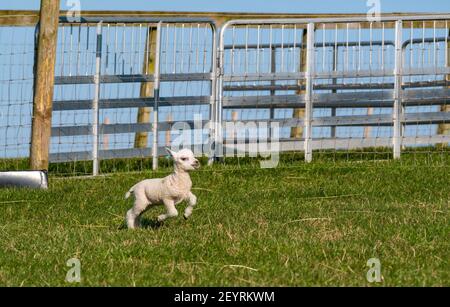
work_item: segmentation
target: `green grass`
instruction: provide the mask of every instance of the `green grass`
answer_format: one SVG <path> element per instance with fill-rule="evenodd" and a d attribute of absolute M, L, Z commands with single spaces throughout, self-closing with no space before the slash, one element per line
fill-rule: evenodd
<path fill-rule="evenodd" d="M 49 285 L 74 285 L 66 282 L 67 260 L 76 256 L 81 262 L 82 286 L 161 286 L 303 286 L 307 285 L 372 286 L 366 279 L 366 261 L 373 257 L 381 259 L 383 282 L 377 285 L 450 286 L 450 268 L 448 260 L 450 254 L 449 233 L 450 165 L 447 155 L 433 159 L 418 155 L 400 162 L 388 161 L 321 161 L 306 165 L 289 156 L 280 168 L 264 170 L 250 165 L 219 165 L 191 174 L 199 203 L 190 220 L 186 221 L 181 217 L 158 225 L 154 219 L 163 211 L 162 207 L 152 208 L 144 217 L 144 229 L 134 231 L 124 230 L 123 217 L 132 203 L 123 199 L 124 193 L 138 180 L 166 175 L 168 171 L 115 174 L 98 178 L 73 178 L 51 177 L 49 191 L 6 189 L 0 191 L 0 285 L 12 286 Z M 184 203 L 178 210 L 184 210 Z"/>

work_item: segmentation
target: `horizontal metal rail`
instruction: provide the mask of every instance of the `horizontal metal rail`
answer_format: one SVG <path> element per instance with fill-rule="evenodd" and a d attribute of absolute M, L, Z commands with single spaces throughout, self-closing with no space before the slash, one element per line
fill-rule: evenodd
<path fill-rule="evenodd" d="M 375 23 L 367 20 L 367 16 L 362 17 L 336 18 L 301 18 L 297 19 L 293 18 L 279 19 L 260 19 L 256 20 L 250 19 L 246 19 L 232 20 L 225 23 L 222 28 L 222 33 L 224 33 L 224 30 L 231 25 L 268 25 L 283 24 L 287 25 L 315 23 L 317 24 L 330 23 L 340 23 L 344 24 L 353 23 Z M 424 15 L 402 16 L 381 16 L 376 22 L 385 22 L 408 21 L 431 21 L 446 20 L 450 19 L 450 14 L 440 14 L 438 15 Z"/>
<path fill-rule="evenodd" d="M 152 107 L 154 104 L 155 98 L 121 98 L 117 99 L 99 99 L 99 109 L 105 109 L 129 108 Z M 185 97 L 182 96 L 178 97 L 159 97 L 159 105 L 162 106 L 191 105 L 202 105 L 210 103 L 210 96 L 187 96 Z M 77 110 L 90 109 L 92 101 L 90 100 L 68 100 L 64 101 L 53 101 L 53 111 L 64 111 Z"/>
<path fill-rule="evenodd" d="M 378 115 L 370 115 L 323 117 L 314 118 L 312 121 L 315 127 L 340 126 L 392 126 L 392 116 L 389 114 L 382 114 Z M 435 124 L 444 123 L 450 121 L 450 112 L 429 112 L 425 113 L 406 113 L 400 121 L 405 124 Z M 151 131 L 151 124 L 117 124 L 99 125 L 100 134 L 106 135 L 110 134 L 133 133 L 138 132 Z M 91 134 L 92 126 L 74 126 L 52 127 L 52 137 L 60 137 L 86 135 Z M 243 120 L 238 122 L 245 123 L 278 123 L 280 127 L 295 127 L 304 124 L 304 121 L 300 119 L 257 119 L 253 120 Z M 170 131 L 174 124 L 173 122 L 159 122 L 159 131 Z M 201 124 L 202 127 L 206 125 L 208 121 L 195 122 L 193 121 L 181 121 L 191 127 L 195 124 Z M 225 126 L 228 121 L 224 121 Z"/>
<path fill-rule="evenodd" d="M 142 132 L 152 132 L 152 123 L 127 123 L 125 124 L 105 124 L 99 125 L 100 134 L 106 135 L 115 134 L 131 133 Z M 91 134 L 92 128 L 90 125 L 80 126 L 71 126 L 53 127 L 51 133 L 53 137 L 61 137 L 72 136 L 87 135 Z M 174 122 L 158 122 L 158 130 L 161 132 L 171 131 L 172 127 L 174 126 Z M 191 121 L 183 121 L 181 122 L 190 126 L 190 127 L 194 127 L 194 124 L 200 124 L 204 127 L 209 121 L 201 121 L 197 122 Z"/>
<path fill-rule="evenodd" d="M 387 148 L 392 146 L 393 138 L 387 137 L 374 137 L 370 138 L 343 138 L 312 140 L 311 145 L 313 150 L 318 151 L 323 150 L 340 149 L 353 150 L 367 148 L 380 148 L 385 147 Z M 270 154 L 274 152 L 273 148 L 282 152 L 296 152 L 303 151 L 304 147 L 304 141 L 294 140 L 281 140 L 275 143 L 269 142 L 270 143 L 253 142 L 253 143 L 248 140 L 241 140 L 241 144 L 229 143 L 224 142 L 225 154 L 229 153 L 234 156 L 233 150 L 239 153 L 245 154 L 248 150 L 242 150 L 242 147 L 247 148 L 258 148 L 258 154 Z M 401 142 L 402 146 L 414 146 L 421 145 L 442 144 L 450 142 L 450 135 L 437 135 L 434 136 L 401 137 Z M 242 145 L 244 142 L 245 146 Z"/>
<path fill-rule="evenodd" d="M 156 81 L 154 75 L 149 75 L 137 74 L 135 75 L 104 75 L 100 76 L 100 82 L 104 84 L 107 83 L 133 83 L 152 82 Z M 185 74 L 161 74 L 160 79 L 163 82 L 186 81 L 211 81 L 212 73 L 187 73 Z M 94 76 L 55 76 L 55 85 L 78 84 L 94 84 Z"/>
<path fill-rule="evenodd" d="M 332 108 L 330 107 L 343 108 L 376 107 L 391 107 L 394 99 L 394 93 L 391 89 L 381 91 L 372 91 L 344 93 L 330 93 L 314 94 L 314 108 Z M 303 107 L 305 102 L 304 95 L 296 95 L 254 96 L 245 96 L 231 97 L 225 96 L 223 99 L 223 108 L 276 108 Z M 442 105 L 447 104 L 447 100 L 450 100 L 450 89 L 416 90 L 408 90 L 404 92 L 403 102 L 405 106 L 413 106 Z"/>
<path fill-rule="evenodd" d="M 338 90 L 342 91 L 349 90 L 386 89 L 394 89 L 394 83 L 336 83 L 334 84 L 314 84 L 314 90 Z M 287 84 L 275 85 L 224 85 L 224 91 L 300 91 L 305 90 L 305 86 L 301 85 L 291 85 Z M 403 89 L 430 87 L 437 87 L 450 86 L 450 82 L 443 80 L 438 80 L 434 81 L 428 81 L 406 82 L 402 85 Z"/>
<path fill-rule="evenodd" d="M 273 48 L 271 49 L 288 48 L 300 48 L 302 49 L 307 47 L 307 44 L 303 43 L 294 44 L 292 43 L 276 43 L 270 44 L 264 43 L 266 44 L 243 44 L 231 45 L 229 44 L 224 46 L 224 50 L 231 50 L 236 49 L 234 50 L 247 49 L 268 49 Z M 394 42 L 390 41 L 364 41 L 360 42 L 344 42 L 332 43 L 328 42 L 324 44 L 322 43 L 315 43 L 315 48 L 345 47 L 354 47 L 359 46 L 357 47 L 378 46 L 395 46 Z"/>

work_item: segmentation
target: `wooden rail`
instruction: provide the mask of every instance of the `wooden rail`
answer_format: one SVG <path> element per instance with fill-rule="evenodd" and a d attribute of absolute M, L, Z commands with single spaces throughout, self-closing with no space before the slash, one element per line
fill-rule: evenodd
<path fill-rule="evenodd" d="M 260 19 L 299 18 L 332 18 L 355 17 L 365 17 L 367 14 L 293 14 L 287 13 L 283 14 L 263 13 L 237 13 L 215 12 L 173 12 L 155 11 L 151 12 L 141 11 L 82 11 L 80 17 L 129 17 L 161 17 L 204 18 L 210 18 L 214 20 L 218 26 L 229 20 L 238 19 Z M 0 10 L 0 26 L 35 26 L 39 20 L 39 11 L 33 10 Z M 381 16 L 389 17 L 393 16 L 430 15 L 435 15 L 439 13 L 388 13 Z M 60 17 L 66 16 L 67 11 L 60 11 Z"/>

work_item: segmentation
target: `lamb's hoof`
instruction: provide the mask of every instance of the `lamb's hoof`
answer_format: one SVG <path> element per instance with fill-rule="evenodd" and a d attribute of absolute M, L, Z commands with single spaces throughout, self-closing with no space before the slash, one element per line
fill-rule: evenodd
<path fill-rule="evenodd" d="M 184 215 L 183 216 L 185 220 L 188 220 L 188 216 Z"/>

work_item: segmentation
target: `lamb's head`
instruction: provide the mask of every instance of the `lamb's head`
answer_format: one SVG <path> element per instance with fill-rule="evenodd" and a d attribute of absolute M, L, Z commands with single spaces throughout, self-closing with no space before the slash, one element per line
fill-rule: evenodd
<path fill-rule="evenodd" d="M 184 171 L 190 171 L 198 169 L 200 167 L 200 163 L 199 162 L 195 157 L 193 153 L 190 149 L 183 149 L 177 152 L 172 151 L 168 148 L 166 148 L 167 152 L 170 154 L 174 161 L 175 170 L 176 169 Z"/>

